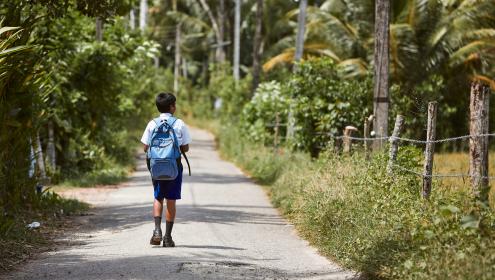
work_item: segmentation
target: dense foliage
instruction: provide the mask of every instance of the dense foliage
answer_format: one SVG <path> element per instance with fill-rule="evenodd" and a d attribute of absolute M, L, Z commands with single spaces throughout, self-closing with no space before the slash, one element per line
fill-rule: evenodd
<path fill-rule="evenodd" d="M 100 1 L 101 6 L 69 1 L 53 1 L 47 6 L 37 2 L 13 1 L 0 4 L 1 25 L 0 34 L 1 61 L 0 86 L 1 165 L 0 172 L 0 209 L 3 213 L 2 218 L 11 218 L 17 210 L 24 210 L 26 204 L 37 206 L 40 197 L 35 194 L 35 184 L 48 182 L 44 179 L 50 177 L 52 183 L 77 177 L 81 182 L 98 182 L 97 177 L 102 177 L 101 183 L 110 182 L 124 176 L 133 159 L 134 145 L 128 145 L 136 140 L 133 131 L 143 125 L 153 112 L 153 96 L 171 81 L 170 71 L 153 67 L 153 58 L 159 54 L 159 45 L 147 39 L 139 32 L 129 30 L 127 22 L 116 16 L 123 6 L 107 1 Z M 95 39 L 95 19 L 84 15 L 94 15 L 106 18 L 103 42 Z"/>
<path fill-rule="evenodd" d="M 254 1 L 241 1 L 240 81 L 233 78 L 234 38 L 234 0 L 190 0 L 140 1 L 150 6 L 140 19 L 140 30 L 136 28 L 137 0 L 118 1 L 114 0 L 10 0 L 0 2 L 0 212 L 0 233 L 15 232 L 14 214 L 43 208 L 62 209 L 65 203 L 57 197 L 35 194 L 35 185 L 50 178 L 53 183 L 69 180 L 79 185 L 116 182 L 124 176 L 133 159 L 135 133 L 154 112 L 153 97 L 157 92 L 174 89 L 179 101 L 178 108 L 181 114 L 203 119 L 220 119 L 224 127 L 219 140 L 222 150 L 264 183 L 272 184 L 273 200 L 301 226 L 308 238 L 342 263 L 375 276 L 390 278 L 489 278 L 493 276 L 493 213 L 482 205 L 474 205 L 463 191 L 437 192 L 429 204 L 418 199 L 415 179 L 404 174 L 390 179 L 383 172 L 384 156 L 378 156 L 367 164 L 358 155 L 348 158 L 326 153 L 332 145 L 331 136 L 340 135 L 345 126 L 354 125 L 361 131 L 364 118 L 372 112 L 374 21 L 374 0 L 310 0 L 308 5 L 303 60 L 294 65 L 298 9 L 297 1 L 279 0 Z M 480 80 L 495 89 L 495 19 L 495 2 L 476 0 L 393 0 L 390 32 L 391 107 L 390 124 L 398 113 L 406 116 L 405 136 L 424 139 L 427 102 L 439 101 L 437 124 L 439 138 L 466 134 L 469 83 Z M 284 142 L 285 147 L 275 152 L 271 150 L 276 122 L 280 124 L 278 137 L 285 140 L 288 124 L 295 124 L 294 137 Z M 413 150 L 402 154 L 402 163 L 411 168 L 418 161 Z M 259 74 L 254 57 L 261 57 L 263 68 L 259 87 L 251 87 Z M 479 259 L 481 263 L 467 262 L 470 258 Z M 491 119 L 495 121 L 495 110 L 491 110 Z M 452 270 L 441 269 L 446 263 Z M 254 34 L 260 27 L 261 37 Z"/>
<path fill-rule="evenodd" d="M 421 184 L 417 177 L 408 173 L 397 172 L 391 177 L 386 172 L 387 156 L 377 153 L 368 161 L 359 152 L 351 156 L 340 156 L 332 152 L 324 154 L 317 160 L 311 160 L 306 153 L 289 153 L 284 149 L 274 152 L 271 148 L 238 137 L 238 127 L 215 127 L 221 152 L 246 170 L 257 181 L 267 185 L 273 201 L 296 226 L 299 231 L 326 255 L 343 265 L 360 272 L 372 279 L 492 279 L 495 275 L 495 248 L 492 241 L 495 236 L 495 214 L 492 209 L 473 200 L 468 190 L 461 190 L 441 185 L 439 181 L 434 181 L 434 193 L 430 200 L 424 200 L 419 196 Z M 413 147 L 400 150 L 398 164 L 413 170 L 419 168 L 421 152 Z"/>

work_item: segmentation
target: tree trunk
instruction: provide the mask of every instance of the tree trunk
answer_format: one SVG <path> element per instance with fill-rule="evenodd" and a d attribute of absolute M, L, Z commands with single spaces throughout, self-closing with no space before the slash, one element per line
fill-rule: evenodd
<path fill-rule="evenodd" d="M 131 30 L 134 30 L 136 28 L 136 24 L 135 11 L 134 9 L 131 9 L 129 15 L 129 25 Z"/>
<path fill-rule="evenodd" d="M 216 61 L 220 63 L 224 62 L 225 56 L 225 54 L 223 50 L 223 38 L 221 34 L 220 33 L 220 29 L 216 19 L 215 18 L 209 6 L 205 0 L 199 0 L 200 3 L 203 8 L 207 14 L 211 22 L 212 26 L 212 28 L 214 31 L 217 43 L 215 55 L 216 59 Z"/>
<path fill-rule="evenodd" d="M 388 134 L 388 122 L 389 100 L 389 29 L 390 7 L 390 0 L 376 0 L 375 13 L 375 38 L 374 61 L 375 66 L 374 73 L 375 84 L 374 87 L 374 117 L 375 115 L 374 127 L 377 137 L 386 137 Z M 380 141 L 376 140 L 374 144 L 374 149 L 380 149 Z"/>
<path fill-rule="evenodd" d="M 298 62 L 302 59 L 304 47 L 304 40 L 305 30 L 306 16 L 307 0 L 300 0 L 299 12 L 298 19 L 298 27 L 296 41 L 296 48 L 294 60 Z"/>
<path fill-rule="evenodd" d="M 175 54 L 174 75 L 174 92 L 177 96 L 179 89 L 179 81 L 181 62 L 181 52 L 180 48 L 181 40 L 181 31 L 180 24 L 178 24 L 176 28 L 175 47 Z"/>
<path fill-rule="evenodd" d="M 219 0 L 220 4 L 219 3 L 218 18 L 219 31 L 218 40 L 219 38 L 216 57 L 217 55 L 217 61 L 221 63 L 225 62 L 225 50 L 224 46 L 225 30 L 225 0 Z"/>
<path fill-rule="evenodd" d="M 299 62 L 303 56 L 304 44 L 304 36 L 305 30 L 306 16 L 307 0 L 300 0 L 299 12 L 298 19 L 298 28 L 296 38 L 296 49 L 294 58 L 295 62 Z M 292 139 L 294 136 L 295 122 L 293 114 L 293 103 L 289 107 L 288 119 L 287 138 Z M 296 71 L 297 69 L 297 64 L 295 64 L 293 70 Z"/>
<path fill-rule="evenodd" d="M 38 168 L 40 177 L 43 179 L 47 178 L 46 177 L 46 172 L 43 154 L 39 133 L 36 133 L 35 144 L 35 150 L 37 161 Z"/>
<path fill-rule="evenodd" d="M 234 42 L 234 52 L 233 71 L 233 75 L 236 82 L 240 79 L 239 67 L 240 61 L 240 28 L 241 6 L 241 0 L 235 0 L 235 15 Z"/>
<path fill-rule="evenodd" d="M 263 0 L 257 0 L 256 15 L 256 23 L 254 39 L 253 52 L 253 86 L 252 90 L 255 91 L 259 84 L 260 80 L 261 64 L 260 62 L 261 58 L 261 54 L 260 50 L 262 38 L 263 11 Z"/>
<path fill-rule="evenodd" d="M 49 165 L 52 169 L 56 169 L 56 154 L 55 145 L 54 128 L 53 121 L 50 120 L 48 123 L 48 141 L 46 150 L 47 154 L 47 157 Z"/>
<path fill-rule="evenodd" d="M 188 66 L 187 61 L 185 57 L 183 57 L 182 60 L 182 76 L 186 79 L 188 79 Z"/>
<path fill-rule="evenodd" d="M 140 3 L 140 13 L 139 26 L 142 32 L 144 32 L 147 26 L 147 17 L 148 7 L 147 0 L 141 0 Z"/>
<path fill-rule="evenodd" d="M 97 42 L 101 42 L 103 38 L 103 23 L 100 17 L 96 17 L 96 40 Z"/>

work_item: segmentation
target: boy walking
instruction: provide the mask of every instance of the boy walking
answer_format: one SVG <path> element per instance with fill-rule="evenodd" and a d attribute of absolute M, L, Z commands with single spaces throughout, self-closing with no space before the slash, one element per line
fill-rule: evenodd
<path fill-rule="evenodd" d="M 150 242 L 151 245 L 159 245 L 163 239 L 163 247 L 174 247 L 175 244 L 172 238 L 172 229 L 174 224 L 176 212 L 176 200 L 181 199 L 181 191 L 183 167 L 179 157 L 177 161 L 178 169 L 178 176 L 173 180 L 152 180 L 154 189 L 154 195 L 153 212 L 155 227 Z M 151 120 L 148 124 L 142 136 L 141 141 L 144 146 L 145 153 L 147 153 L 150 145 L 151 138 L 155 129 L 158 128 L 159 123 L 165 122 L 173 128 L 181 153 L 186 153 L 189 149 L 189 145 L 191 141 L 191 137 L 188 128 L 182 120 L 172 117 L 176 110 L 176 99 L 174 95 L 170 93 L 159 93 L 156 98 L 156 106 L 160 114 L 159 119 Z M 164 200 L 166 200 L 166 225 L 165 234 L 162 239 L 161 224 Z M 147 156 L 147 165 L 150 172 L 150 160 Z"/>

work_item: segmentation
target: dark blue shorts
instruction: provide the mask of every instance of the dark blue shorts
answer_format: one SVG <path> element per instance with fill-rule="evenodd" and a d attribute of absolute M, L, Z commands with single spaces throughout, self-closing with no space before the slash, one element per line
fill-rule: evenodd
<path fill-rule="evenodd" d="M 178 175 L 176 179 L 171 181 L 157 180 L 152 180 L 153 185 L 154 189 L 154 198 L 158 200 L 163 200 L 164 198 L 168 200 L 176 200 L 181 199 L 181 188 L 182 182 L 183 168 L 182 164 L 179 164 L 179 171 Z M 149 162 L 148 167 L 149 169 Z"/>

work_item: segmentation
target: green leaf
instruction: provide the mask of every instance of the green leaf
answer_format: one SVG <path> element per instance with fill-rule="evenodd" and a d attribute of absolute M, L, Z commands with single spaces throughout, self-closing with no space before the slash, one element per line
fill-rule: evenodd
<path fill-rule="evenodd" d="M 28 50 L 32 47 L 30 46 L 16 46 L 18 47 L 9 48 L 2 51 L 0 51 L 0 58 L 10 55 L 20 52 Z"/>
<path fill-rule="evenodd" d="M 473 229 L 477 229 L 479 228 L 480 220 L 479 218 L 473 215 L 466 215 L 468 216 L 463 216 L 461 219 L 461 226 L 463 229 L 467 229 L 471 228 Z"/>
<path fill-rule="evenodd" d="M 440 213 L 443 217 L 447 217 L 459 212 L 460 212 L 460 209 L 452 205 L 449 205 L 445 206 L 441 206 L 440 209 Z"/>
<path fill-rule="evenodd" d="M 0 29 L 0 35 L 6 32 L 13 31 L 20 29 L 20 27 L 3 27 L 1 28 Z"/>

